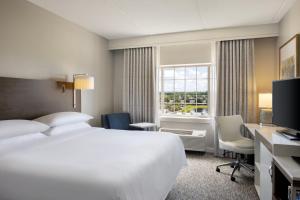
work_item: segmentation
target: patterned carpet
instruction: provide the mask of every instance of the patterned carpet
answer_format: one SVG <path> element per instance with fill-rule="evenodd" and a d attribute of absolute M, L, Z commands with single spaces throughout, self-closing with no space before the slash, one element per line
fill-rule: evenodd
<path fill-rule="evenodd" d="M 237 200 L 257 200 L 259 199 L 255 190 L 254 185 L 253 175 L 250 175 L 247 171 L 243 169 L 235 174 L 236 182 L 232 182 L 230 179 L 230 175 L 233 169 L 229 167 L 221 167 L 221 173 L 217 173 L 214 168 L 219 164 L 225 163 L 231 160 L 230 159 L 218 158 L 214 157 L 212 154 L 192 153 L 187 153 L 188 163 L 188 167 L 182 170 L 180 174 L 177 179 L 177 183 L 169 194 L 166 200 Z"/>

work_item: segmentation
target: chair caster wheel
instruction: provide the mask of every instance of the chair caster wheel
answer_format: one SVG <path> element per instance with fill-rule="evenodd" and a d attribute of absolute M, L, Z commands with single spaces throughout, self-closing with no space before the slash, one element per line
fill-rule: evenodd
<path fill-rule="evenodd" d="M 235 181 L 235 177 L 231 177 L 231 181 Z"/>
<path fill-rule="evenodd" d="M 234 165 L 230 165 L 231 168 L 234 168 Z"/>
<path fill-rule="evenodd" d="M 220 172 L 220 168 L 217 167 L 216 170 L 218 172 Z"/>

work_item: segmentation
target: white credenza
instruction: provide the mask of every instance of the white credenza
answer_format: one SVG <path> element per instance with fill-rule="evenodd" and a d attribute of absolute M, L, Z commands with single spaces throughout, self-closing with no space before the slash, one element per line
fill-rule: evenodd
<path fill-rule="evenodd" d="M 273 166 L 274 168 L 274 162 L 278 157 L 282 158 L 286 158 L 289 162 L 293 162 L 290 156 L 300 156 L 300 141 L 293 141 L 288 139 L 279 133 L 275 131 L 282 128 L 278 127 L 268 127 L 270 126 L 260 127 L 259 125 L 249 124 L 245 125 L 255 138 L 255 187 L 258 194 L 261 200 L 267 200 L 278 199 L 273 195 L 276 193 L 273 188 L 274 188 L 274 175 L 275 177 Z M 288 174 L 293 174 L 294 171 L 299 171 L 299 179 L 300 177 L 300 165 L 294 163 L 288 163 L 289 167 L 292 164 L 293 168 L 292 170 L 285 172 Z M 293 178 L 298 179 L 297 175 L 295 174 Z M 278 162 L 275 164 L 279 165 Z"/>
<path fill-rule="evenodd" d="M 268 150 L 264 144 L 260 142 L 260 160 L 257 164 L 259 167 L 259 175 L 260 173 L 259 180 L 259 185 L 258 183 L 254 183 L 259 186 L 260 190 L 259 189 L 260 195 L 259 193 L 260 199 L 265 199 L 265 200 L 269 199 L 271 200 L 272 198 L 272 179 L 271 175 L 272 165 L 272 155 L 270 151 Z"/>
<path fill-rule="evenodd" d="M 270 148 L 272 146 L 268 143 L 266 143 L 266 138 L 261 135 L 258 131 L 262 131 L 263 129 L 264 135 L 267 130 L 268 134 L 272 134 L 272 132 L 277 132 L 275 131 L 279 128 L 273 127 L 262 127 L 257 124 L 246 124 L 247 129 L 248 129 L 254 138 L 255 142 L 255 180 L 254 182 L 257 193 L 261 200 L 272 200 L 272 179 L 271 175 L 272 171 L 272 162 L 273 158 L 272 151 Z"/>

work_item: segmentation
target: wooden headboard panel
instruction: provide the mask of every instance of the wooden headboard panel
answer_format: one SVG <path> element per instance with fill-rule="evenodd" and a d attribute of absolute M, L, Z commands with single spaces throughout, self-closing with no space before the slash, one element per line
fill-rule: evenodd
<path fill-rule="evenodd" d="M 45 115 L 57 112 L 68 111 L 74 111 L 81 112 L 81 95 L 80 91 L 77 91 L 76 99 L 77 103 L 76 109 L 73 108 L 73 90 L 65 90 L 65 92 L 62 92 L 62 88 L 58 88 L 56 81 L 52 80 L 36 80 L 26 79 L 12 78 L 0 77 L 0 120 L 15 119 L 29 119 L 29 120 Z"/>

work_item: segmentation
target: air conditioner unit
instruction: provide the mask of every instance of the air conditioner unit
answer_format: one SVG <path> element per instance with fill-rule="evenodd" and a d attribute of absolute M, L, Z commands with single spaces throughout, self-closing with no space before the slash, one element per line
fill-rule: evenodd
<path fill-rule="evenodd" d="M 205 142 L 206 136 L 206 130 L 192 130 L 180 129 L 164 128 L 160 128 L 159 132 L 168 132 L 176 134 L 178 134 L 182 141 L 185 148 L 185 150 L 194 151 L 200 151 L 202 152 L 206 150 L 206 146 Z"/>

